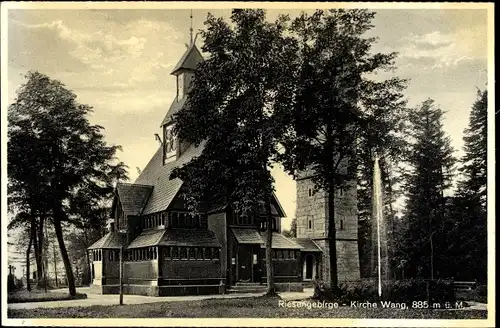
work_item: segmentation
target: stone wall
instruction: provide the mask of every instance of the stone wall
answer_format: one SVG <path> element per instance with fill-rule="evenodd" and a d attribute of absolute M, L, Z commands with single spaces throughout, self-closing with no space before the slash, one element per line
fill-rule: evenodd
<path fill-rule="evenodd" d="M 358 252 L 358 246 L 357 241 L 345 240 L 337 240 L 336 244 L 337 250 L 337 267 L 338 273 L 337 275 L 339 282 L 346 281 L 355 281 L 360 279 L 359 257 Z M 328 240 L 324 239 L 325 240 L 315 240 L 316 243 L 323 251 L 322 261 L 320 262 L 319 275 L 320 279 L 326 281 L 330 281 L 330 249 L 328 244 Z"/>
<path fill-rule="evenodd" d="M 358 235 L 357 198 L 356 181 L 350 181 L 342 188 L 338 188 L 335 195 L 335 218 L 337 254 L 338 281 L 355 280 L 359 279 L 360 273 L 359 264 Z M 297 206 L 296 210 L 297 228 L 297 238 L 310 238 L 314 240 L 323 251 L 322 261 L 318 273 L 322 279 L 329 280 L 329 272 L 330 268 L 329 261 L 329 250 L 327 238 L 328 224 L 328 210 L 327 197 L 325 192 L 321 190 L 314 193 L 314 185 L 310 178 L 304 178 L 297 181 Z"/>

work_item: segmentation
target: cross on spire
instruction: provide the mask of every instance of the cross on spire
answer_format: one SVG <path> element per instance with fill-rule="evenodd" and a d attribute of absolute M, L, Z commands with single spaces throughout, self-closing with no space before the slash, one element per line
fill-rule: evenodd
<path fill-rule="evenodd" d="M 193 43 L 193 11 L 191 8 L 190 15 L 190 45 L 194 44 Z"/>

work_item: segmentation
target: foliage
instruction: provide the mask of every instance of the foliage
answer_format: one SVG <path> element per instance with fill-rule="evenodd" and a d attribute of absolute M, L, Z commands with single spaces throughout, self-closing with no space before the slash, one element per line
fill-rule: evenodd
<path fill-rule="evenodd" d="M 432 99 L 423 102 L 421 106 L 412 112 L 410 118 L 412 143 L 408 157 L 409 170 L 405 175 L 407 203 L 405 208 L 404 227 L 404 242 L 398 250 L 398 259 L 407 261 L 405 274 L 409 277 L 424 277 L 429 278 L 442 277 L 446 269 L 446 262 L 448 242 L 446 237 L 447 223 L 445 219 L 446 203 L 445 192 L 451 188 L 455 161 L 449 137 L 444 134 L 442 123 L 444 112 L 435 106 Z"/>
<path fill-rule="evenodd" d="M 43 237 L 43 224 L 48 217 L 53 223 L 69 283 L 70 294 L 76 295 L 71 266 L 63 239 L 62 222 L 71 221 L 69 204 L 78 193 L 85 189 L 95 191 L 109 189 L 110 176 L 114 169 L 115 152 L 121 147 L 106 145 L 101 126 L 90 124 L 87 117 L 92 111 L 91 106 L 79 104 L 74 93 L 65 88 L 61 82 L 53 80 L 41 73 L 31 71 L 26 76 L 27 82 L 19 88 L 15 102 L 9 106 L 8 155 L 9 177 L 11 203 L 29 213 L 32 220 L 38 216 L 40 224 L 39 233 Z"/>
<path fill-rule="evenodd" d="M 426 301 L 430 303 L 439 303 L 443 305 L 447 302 L 455 303 L 455 293 L 452 281 L 444 280 L 439 280 L 429 281 L 421 279 L 409 279 L 405 280 L 384 281 L 382 284 L 382 297 L 380 298 L 378 294 L 378 282 L 375 280 L 365 280 L 353 282 L 344 282 L 339 284 L 340 291 L 340 295 L 336 296 L 332 295 L 330 290 L 324 287 L 324 283 L 319 282 L 315 286 L 315 298 L 321 300 L 336 301 L 349 304 L 351 301 L 366 302 L 391 301 L 397 303 L 406 303 L 409 307 L 413 301 Z"/>
<path fill-rule="evenodd" d="M 487 221 L 486 200 L 487 172 L 487 90 L 478 92 L 478 97 L 471 110 L 468 128 L 464 131 L 465 155 L 461 160 L 460 170 L 464 176 L 458 184 L 458 190 L 447 206 L 446 218 L 449 223 L 447 231 L 449 266 L 454 273 L 455 279 L 486 281 L 487 275 Z M 469 270 L 472 266 L 476 270 Z"/>
<path fill-rule="evenodd" d="M 291 222 L 290 230 L 283 230 L 282 234 L 286 237 L 293 238 L 297 238 L 297 222 L 295 217 Z"/>
<path fill-rule="evenodd" d="M 469 197 L 477 199 L 484 210 L 486 210 L 487 160 L 487 119 L 488 97 L 487 90 L 482 91 L 478 90 L 477 99 L 473 105 L 470 115 L 468 128 L 464 132 L 464 146 L 465 156 L 461 159 L 462 165 L 460 171 L 466 176 L 460 185 L 461 191 Z"/>
<path fill-rule="evenodd" d="M 401 92 L 404 88 L 405 81 L 398 78 L 393 78 L 377 82 L 369 76 L 379 71 L 393 68 L 395 53 L 385 54 L 379 53 L 371 54 L 371 46 L 377 39 L 364 37 L 364 34 L 372 28 L 371 21 L 376 13 L 365 10 L 318 10 L 312 15 L 303 14 L 292 23 L 292 30 L 300 46 L 295 80 L 296 82 L 291 127 L 287 129 L 281 141 L 284 147 L 281 157 L 285 169 L 295 177 L 301 176 L 307 169 L 315 184 L 315 190 L 325 190 L 328 197 L 328 215 L 330 223 L 327 237 L 330 243 L 331 288 L 337 287 L 337 268 L 335 240 L 336 230 L 334 222 L 335 212 L 335 191 L 340 185 L 348 189 L 352 184 L 348 183 L 356 178 L 357 157 L 361 154 L 358 148 L 363 146 L 364 154 L 390 146 L 395 149 L 399 146 L 392 139 L 401 140 L 392 136 L 401 122 L 401 112 L 404 105 Z"/>
<path fill-rule="evenodd" d="M 283 133 L 284 125 L 281 121 L 289 97 L 290 69 L 289 63 L 296 50 L 292 39 L 283 35 L 287 18 L 281 17 L 274 23 L 265 22 L 265 10 L 240 10 L 234 9 L 230 18 L 232 26 L 222 19 L 209 15 L 206 23 L 206 30 L 201 32 L 204 42 L 202 50 L 208 54 L 208 58 L 199 64 L 184 109 L 174 116 L 175 130 L 180 140 L 197 145 L 204 143 L 204 152 L 186 165 L 173 171 L 171 178 L 179 177 L 183 180 L 186 199 L 191 211 L 200 211 L 203 205 L 211 207 L 215 204 L 232 207 L 238 215 L 259 217 L 265 204 L 269 230 L 271 226 L 270 203 L 273 190 L 273 181 L 270 171 L 270 166 L 277 152 L 278 138 Z M 271 240 L 272 234 L 268 234 L 266 257 L 271 262 Z M 273 293 L 273 279 L 269 279 L 269 294 Z M 268 265 L 268 277 L 272 276 L 272 266 Z"/>

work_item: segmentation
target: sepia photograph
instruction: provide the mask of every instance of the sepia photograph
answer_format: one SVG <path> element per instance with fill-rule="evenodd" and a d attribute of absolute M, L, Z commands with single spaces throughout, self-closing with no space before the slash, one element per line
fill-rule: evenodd
<path fill-rule="evenodd" d="M 494 28 L 493 3 L 429 3 L 139 2 L 5 2 L 1 4 L 2 79 L 2 321 L 11 326 L 221 326 L 494 327 L 495 318 L 495 251 Z"/>

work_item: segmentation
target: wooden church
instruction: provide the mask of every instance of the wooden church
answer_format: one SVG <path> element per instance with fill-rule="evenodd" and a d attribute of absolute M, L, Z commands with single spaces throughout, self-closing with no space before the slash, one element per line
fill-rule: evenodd
<path fill-rule="evenodd" d="M 183 108 L 186 102 L 186 95 L 198 63 L 204 59 L 193 42 L 172 72 L 177 82 L 177 95 L 161 124 L 163 131 L 161 145 L 134 183 L 119 183 L 116 187 L 111 214 L 112 222 L 109 226 L 109 233 L 89 247 L 92 269 L 92 291 L 105 294 L 119 293 L 119 252 L 123 246 L 123 293 L 156 296 L 210 294 L 243 291 L 264 291 L 266 279 L 265 245 L 267 229 L 265 220 L 241 218 L 233 214 L 230 208 L 220 207 L 212 209 L 201 215 L 191 216 L 183 201 L 183 180 L 169 180 L 170 171 L 202 153 L 203 146 L 196 147 L 180 140 L 172 133 L 172 116 Z M 275 195 L 271 207 L 274 218 L 272 229 L 273 264 L 277 291 L 302 291 L 305 282 L 318 278 L 327 280 L 329 266 L 325 250 L 326 212 L 320 208 L 326 204 L 318 200 L 318 196 L 312 197 L 309 188 L 310 180 L 306 177 L 297 183 L 297 208 L 298 238 L 287 238 L 281 234 L 281 219 L 286 215 Z M 346 277 L 352 277 L 351 270 L 359 277 L 359 263 L 356 269 L 357 253 L 357 218 L 348 215 L 343 218 L 346 231 L 339 235 L 347 240 L 341 241 L 339 262 L 345 260 L 345 264 L 338 267 L 346 269 Z"/>

